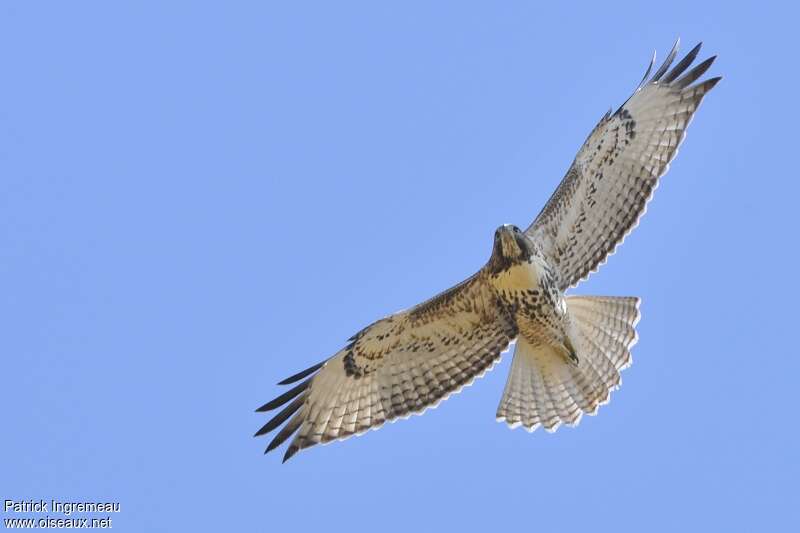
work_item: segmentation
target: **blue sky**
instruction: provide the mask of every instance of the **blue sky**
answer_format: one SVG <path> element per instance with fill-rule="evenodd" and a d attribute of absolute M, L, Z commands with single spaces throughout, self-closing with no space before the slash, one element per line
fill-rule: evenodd
<path fill-rule="evenodd" d="M 0 498 L 120 501 L 114 529 L 125 531 L 440 530 L 543 528 L 550 530 L 711 531 L 796 530 L 800 440 L 797 427 L 797 199 L 796 12 L 791 8 L 708 2 L 575 5 L 447 2 L 358 3 L 20 2 L 0 6 L 0 301 L 3 426 Z M 282 391 L 275 382 L 336 352 L 350 335 L 381 316 L 412 305 L 465 278 L 483 265 L 490 252 L 494 228 L 502 223 L 529 224 L 550 194 L 598 117 L 630 95 L 656 48 L 662 58 L 678 35 L 687 49 L 703 39 L 703 56 L 720 54 L 710 74 L 726 77 L 703 104 L 678 157 L 637 230 L 603 269 L 574 292 L 643 297 L 640 339 L 620 389 L 598 415 L 552 434 L 511 431 L 493 420 L 511 357 L 474 385 L 428 413 L 358 438 L 301 453 L 285 465 L 252 435 L 267 419 L 252 410 Z"/>

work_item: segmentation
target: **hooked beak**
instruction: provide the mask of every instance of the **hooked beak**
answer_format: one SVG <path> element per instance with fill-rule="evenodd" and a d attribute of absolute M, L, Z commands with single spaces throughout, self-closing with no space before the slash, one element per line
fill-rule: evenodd
<path fill-rule="evenodd" d="M 504 257 L 515 257 L 521 254 L 521 250 L 518 244 L 515 236 L 512 231 L 508 230 L 507 231 L 503 231 L 500 235 L 501 244 Z"/>

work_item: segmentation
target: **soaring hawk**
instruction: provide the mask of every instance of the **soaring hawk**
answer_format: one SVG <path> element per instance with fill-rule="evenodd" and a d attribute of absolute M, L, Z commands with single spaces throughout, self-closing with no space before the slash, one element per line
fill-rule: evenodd
<path fill-rule="evenodd" d="M 637 339 L 638 297 L 565 296 L 565 292 L 598 268 L 636 225 L 661 176 L 665 174 L 702 99 L 722 78 L 716 77 L 695 83 L 712 65 L 714 56 L 689 69 L 700 49 L 700 43 L 670 69 L 678 51 L 677 41 L 663 64 L 649 78 L 656 56 L 633 94 L 615 113 L 608 112 L 592 130 L 556 191 L 530 226 L 524 231 L 510 224 L 496 229 L 491 258 L 474 276 L 425 302 L 377 321 L 352 336 L 346 346 L 327 360 L 282 381 L 281 385 L 301 382 L 256 411 L 284 408 L 255 434 L 265 435 L 287 422 L 268 445 L 267 452 L 294 436 L 284 456 L 284 462 L 302 449 L 376 429 L 388 421 L 423 412 L 490 370 L 510 344 L 517 341 L 512 366 L 497 412 L 497 420 L 532 431 L 541 425 L 549 432 L 564 424 L 577 425 L 583 413 L 594 414 L 620 384 L 620 371 L 632 364 L 630 351 Z"/>

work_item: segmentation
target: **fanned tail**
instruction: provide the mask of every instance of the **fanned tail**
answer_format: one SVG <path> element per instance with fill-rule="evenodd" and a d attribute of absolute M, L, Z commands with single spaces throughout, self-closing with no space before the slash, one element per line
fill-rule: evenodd
<path fill-rule="evenodd" d="M 518 339 L 510 374 L 497 413 L 497 421 L 504 421 L 513 428 L 522 426 L 531 432 L 542 425 L 547 431 L 555 431 L 561 424 L 576 425 L 583 414 L 595 414 L 600 406 L 608 402 L 612 391 L 621 385 L 620 371 L 632 364 L 631 349 L 637 340 L 636 325 L 639 319 L 639 299 L 634 297 L 598 297 L 570 296 L 565 299 L 579 339 L 577 366 L 570 362 L 558 348 L 546 345 L 533 346 L 522 337 Z"/>

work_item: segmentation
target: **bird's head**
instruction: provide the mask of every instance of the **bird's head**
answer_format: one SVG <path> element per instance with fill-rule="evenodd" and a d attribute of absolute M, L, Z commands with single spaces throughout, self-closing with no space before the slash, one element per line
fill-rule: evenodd
<path fill-rule="evenodd" d="M 513 264 L 519 263 L 528 260 L 533 252 L 533 247 L 529 240 L 519 228 L 513 225 L 507 224 L 498 228 L 495 233 L 493 250 L 490 262 L 495 268 L 495 270 L 502 270 Z"/>

